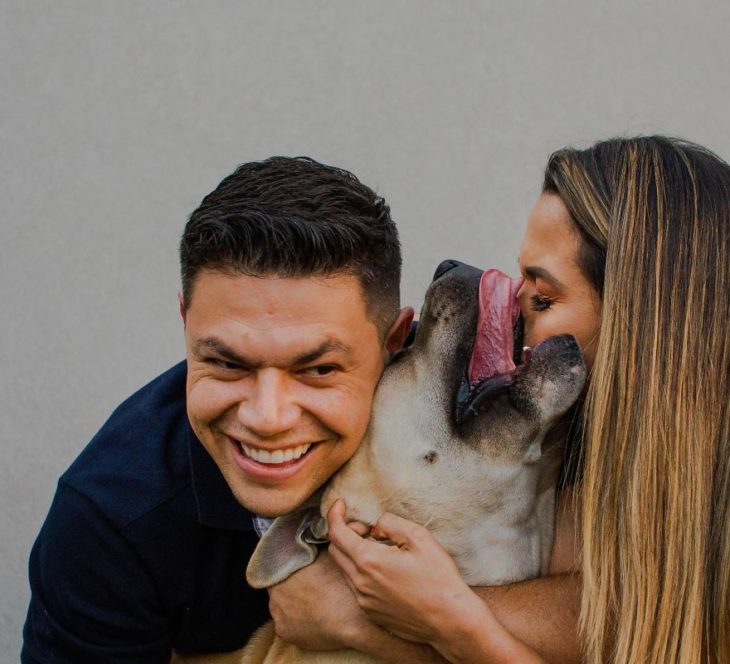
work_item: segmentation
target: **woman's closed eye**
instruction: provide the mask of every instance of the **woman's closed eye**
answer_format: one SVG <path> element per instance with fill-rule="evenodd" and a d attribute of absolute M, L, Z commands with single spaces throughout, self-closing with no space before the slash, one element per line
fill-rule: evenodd
<path fill-rule="evenodd" d="M 536 294 L 530 297 L 531 309 L 538 312 L 546 310 L 550 308 L 553 303 L 553 299 Z"/>

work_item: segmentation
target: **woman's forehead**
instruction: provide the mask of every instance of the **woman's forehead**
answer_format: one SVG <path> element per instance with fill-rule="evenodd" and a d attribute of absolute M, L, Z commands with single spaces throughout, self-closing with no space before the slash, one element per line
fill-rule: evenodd
<path fill-rule="evenodd" d="M 580 236 L 575 227 L 565 206 L 559 197 L 553 194 L 543 194 L 537 201 L 530 214 L 520 253 L 519 262 L 522 269 L 529 267 L 541 267 L 550 270 L 550 264 L 568 262 L 574 263 L 580 243 Z"/>

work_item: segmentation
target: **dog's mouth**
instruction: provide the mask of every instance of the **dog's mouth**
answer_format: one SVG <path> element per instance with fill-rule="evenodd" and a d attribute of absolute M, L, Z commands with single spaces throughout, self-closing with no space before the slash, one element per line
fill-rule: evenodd
<path fill-rule="evenodd" d="M 485 403 L 508 391 L 516 375 L 529 361 L 529 353 L 523 353 L 523 322 L 517 297 L 517 293 L 523 280 L 511 278 L 499 270 L 491 269 L 482 273 L 479 287 L 477 324 L 471 357 L 462 377 L 456 397 L 456 424 L 462 424 L 477 414 Z"/>

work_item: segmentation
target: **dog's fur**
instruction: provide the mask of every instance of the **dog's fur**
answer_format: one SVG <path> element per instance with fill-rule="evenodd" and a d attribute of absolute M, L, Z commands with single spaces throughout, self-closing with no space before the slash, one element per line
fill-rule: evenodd
<path fill-rule="evenodd" d="M 561 443 L 547 440 L 546 433 L 578 397 L 585 379 L 585 366 L 573 337 L 554 337 L 534 348 L 531 361 L 489 394 L 468 416 L 457 416 L 455 404 L 471 354 L 478 314 L 477 299 L 481 271 L 460 264 L 436 279 L 428 291 L 415 344 L 387 368 L 378 388 L 368 433 L 354 456 L 331 481 L 318 506 L 276 520 L 251 559 L 247 575 L 253 586 L 266 587 L 279 582 L 314 559 L 316 552 L 306 541 L 308 534 L 322 535 L 327 528 L 323 516 L 338 497 L 347 504 L 347 518 L 374 524 L 386 510 L 426 526 L 455 559 L 466 582 L 472 586 L 501 584 L 533 577 L 546 572 L 553 540 L 555 483 L 562 456 Z M 307 653 L 276 639 L 271 622 L 239 653 L 182 658 L 179 662 L 218 664 L 310 662 L 371 663 L 376 660 L 355 651 Z"/>

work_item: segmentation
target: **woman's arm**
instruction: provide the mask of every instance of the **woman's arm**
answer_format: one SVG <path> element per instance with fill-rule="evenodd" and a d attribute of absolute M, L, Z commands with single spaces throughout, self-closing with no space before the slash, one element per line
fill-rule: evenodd
<path fill-rule="evenodd" d="M 509 585 L 471 589 L 489 606 L 495 619 L 513 636 L 526 644 L 548 662 L 564 664 L 578 664 L 583 661 L 578 628 L 582 584 L 577 572 L 542 577 Z"/>

